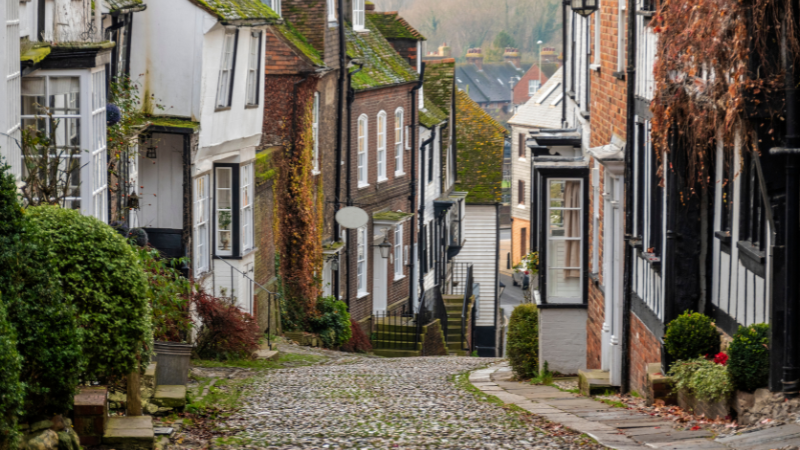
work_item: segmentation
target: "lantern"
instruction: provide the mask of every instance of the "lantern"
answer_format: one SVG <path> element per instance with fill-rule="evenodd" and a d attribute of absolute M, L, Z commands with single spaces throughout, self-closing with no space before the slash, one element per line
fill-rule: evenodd
<path fill-rule="evenodd" d="M 598 5 L 597 0 L 571 0 L 571 6 L 572 10 L 582 16 L 587 17 L 591 14 L 598 9 Z"/>

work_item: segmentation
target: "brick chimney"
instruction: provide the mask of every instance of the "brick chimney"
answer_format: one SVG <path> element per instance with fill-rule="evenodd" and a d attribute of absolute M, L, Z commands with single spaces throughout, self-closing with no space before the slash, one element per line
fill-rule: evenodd
<path fill-rule="evenodd" d="M 467 52 L 466 57 L 467 61 L 472 64 L 476 66 L 479 71 L 482 71 L 483 67 L 483 61 L 484 57 L 483 57 L 481 48 L 470 48 Z"/>
<path fill-rule="evenodd" d="M 375 9 L 375 4 L 372 2 L 367 0 L 366 2 L 365 0 L 365 10 L 368 11 L 374 11 Z"/>
<path fill-rule="evenodd" d="M 521 69 L 521 58 L 520 53 L 518 48 L 506 47 L 504 53 L 504 61 L 508 62 L 514 65 L 517 69 Z"/>
<path fill-rule="evenodd" d="M 452 51 L 451 49 L 446 42 L 444 43 L 439 48 L 439 56 L 441 56 L 445 58 L 451 58 L 452 56 Z"/>

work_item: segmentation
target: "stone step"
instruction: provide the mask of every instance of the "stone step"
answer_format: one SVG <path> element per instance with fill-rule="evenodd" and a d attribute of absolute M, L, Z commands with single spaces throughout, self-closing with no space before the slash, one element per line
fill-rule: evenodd
<path fill-rule="evenodd" d="M 115 416 L 108 419 L 107 427 L 102 439 L 104 445 L 111 446 L 118 450 L 149 450 L 153 449 L 155 438 L 153 430 L 152 416 Z"/>
<path fill-rule="evenodd" d="M 461 342 L 455 341 L 450 342 L 450 340 L 447 344 L 447 347 L 449 351 L 463 350 L 464 346 Z"/>
<path fill-rule="evenodd" d="M 186 386 L 180 385 L 161 385 L 156 388 L 155 394 L 151 400 L 151 403 L 161 408 L 183 408 L 186 404 Z"/>
<path fill-rule="evenodd" d="M 155 389 L 154 388 L 157 386 L 157 379 L 156 375 L 157 371 L 157 362 L 153 361 L 149 365 L 144 374 L 141 380 L 142 387 L 143 386 Z"/>
<path fill-rule="evenodd" d="M 421 351 L 407 350 L 403 350 L 381 349 L 374 349 L 372 353 L 378 356 L 391 357 L 416 357 L 421 355 Z"/>
<path fill-rule="evenodd" d="M 610 374 L 608 371 L 596 370 L 579 370 L 579 385 L 580 393 L 585 396 L 589 396 L 603 394 L 610 391 L 618 392 L 619 386 L 612 385 L 610 381 Z"/>
<path fill-rule="evenodd" d="M 376 334 L 391 332 L 412 334 L 416 333 L 417 327 L 414 325 L 393 325 L 381 324 L 376 326 L 376 331 L 373 333 L 378 333 Z"/>

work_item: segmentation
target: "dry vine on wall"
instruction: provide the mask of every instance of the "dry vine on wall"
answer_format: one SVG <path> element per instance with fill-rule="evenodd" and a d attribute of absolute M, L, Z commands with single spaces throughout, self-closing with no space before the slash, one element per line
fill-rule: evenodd
<path fill-rule="evenodd" d="M 716 144 L 721 139 L 726 161 L 730 164 L 736 133 L 742 137 L 742 151 L 758 151 L 758 140 L 775 140 L 779 134 L 775 128 L 782 120 L 783 73 L 777 51 L 784 32 L 796 55 L 800 55 L 796 28 L 781 20 L 790 9 L 790 0 L 663 0 L 651 24 L 658 37 L 657 59 L 653 68 L 656 87 L 652 104 L 652 140 L 659 159 L 666 152 L 680 149 L 688 171 L 682 175 L 691 190 L 696 184 L 705 189 L 712 180 L 710 170 L 714 160 Z M 747 119 L 753 109 L 775 104 L 776 99 L 780 100 L 780 106 L 769 112 L 773 124 L 762 130 L 753 129 Z M 671 135 L 677 140 L 671 149 L 669 141 Z M 663 179 L 665 175 L 663 164 L 659 171 Z"/>
<path fill-rule="evenodd" d="M 265 92 L 270 92 L 268 102 L 273 106 L 265 109 L 265 125 L 274 127 L 274 135 L 279 137 L 282 149 L 277 152 L 274 161 L 277 177 L 274 187 L 275 209 L 275 230 L 276 248 L 280 255 L 280 275 L 284 290 L 288 327 L 301 327 L 307 323 L 308 318 L 316 315 L 316 301 L 320 293 L 320 283 L 317 277 L 322 267 L 322 251 L 319 236 L 320 231 L 319 203 L 322 199 L 317 194 L 321 189 L 311 172 L 313 144 L 312 127 L 312 110 L 318 79 L 314 77 L 291 76 L 287 77 L 267 77 Z"/>

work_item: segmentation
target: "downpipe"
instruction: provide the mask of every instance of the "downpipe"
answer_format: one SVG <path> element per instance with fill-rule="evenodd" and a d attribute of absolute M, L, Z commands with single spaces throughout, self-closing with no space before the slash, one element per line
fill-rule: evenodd
<path fill-rule="evenodd" d="M 418 83 L 412 87 L 410 92 L 411 100 L 411 171 L 411 177 L 410 182 L 411 192 L 409 198 L 412 212 L 417 209 L 416 200 L 417 169 L 416 165 L 417 143 L 417 110 L 418 100 L 417 91 L 423 87 L 426 64 L 423 61 Z M 410 268 L 411 275 L 409 283 L 409 312 L 413 313 L 414 309 L 414 295 L 416 291 L 415 281 L 413 274 L 418 260 L 420 256 L 421 241 L 417 241 L 416 254 L 409 258 L 411 263 Z M 418 228 L 418 218 L 415 214 L 411 219 L 411 226 L 412 232 Z M 418 230 L 418 240 L 421 235 L 421 230 Z M 413 252 L 414 246 L 412 241 L 411 248 Z"/>

